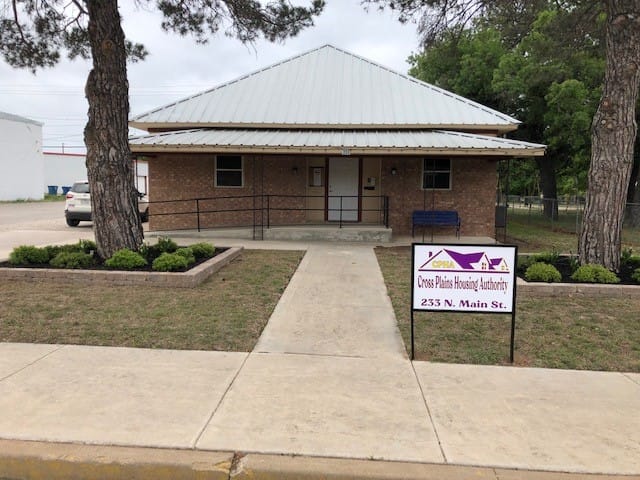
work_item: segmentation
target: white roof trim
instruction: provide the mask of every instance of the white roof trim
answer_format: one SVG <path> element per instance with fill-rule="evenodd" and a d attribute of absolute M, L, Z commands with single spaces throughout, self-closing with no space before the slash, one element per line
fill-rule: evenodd
<path fill-rule="evenodd" d="M 336 130 L 326 131 L 304 130 L 246 130 L 194 129 L 181 131 L 160 133 L 130 138 L 131 150 L 136 153 L 150 152 L 190 152 L 213 153 L 222 151 L 240 153 L 274 153 L 371 155 L 382 154 L 405 155 L 428 154 L 473 155 L 539 156 L 544 154 L 545 146 L 497 137 L 438 130 L 419 131 L 413 130 L 402 131 L 392 130 Z"/>
<path fill-rule="evenodd" d="M 32 124 L 38 126 L 43 126 L 43 123 L 24 117 L 17 115 L 4 112 L 0 111 L 0 120 L 6 120 L 15 122 Z"/>

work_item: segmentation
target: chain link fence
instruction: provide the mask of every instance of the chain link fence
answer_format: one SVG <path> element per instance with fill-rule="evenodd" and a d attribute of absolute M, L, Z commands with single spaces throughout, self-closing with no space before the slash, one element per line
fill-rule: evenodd
<path fill-rule="evenodd" d="M 537 197 L 510 196 L 505 199 L 508 209 L 507 222 L 511 219 L 531 224 L 545 226 L 552 229 L 579 235 L 581 228 L 585 201 L 584 197 L 568 196 L 564 198 L 552 199 Z M 625 214 L 623 226 L 623 236 L 635 239 L 635 243 L 640 242 L 640 203 L 627 203 L 625 207 Z"/>

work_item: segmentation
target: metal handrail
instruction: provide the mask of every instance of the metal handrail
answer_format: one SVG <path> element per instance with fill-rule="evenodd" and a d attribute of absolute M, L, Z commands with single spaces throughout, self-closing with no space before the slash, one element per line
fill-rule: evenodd
<path fill-rule="evenodd" d="M 380 216 L 379 221 L 385 228 L 389 228 L 389 196 L 337 195 L 317 195 L 261 194 L 259 195 L 244 195 L 213 197 L 204 197 L 155 201 L 149 202 L 150 208 L 149 216 L 154 217 L 182 215 L 196 215 L 196 227 L 198 232 L 204 229 L 217 227 L 203 227 L 202 216 L 206 214 L 227 213 L 236 213 L 253 212 L 253 220 L 251 224 L 243 223 L 232 225 L 224 225 L 235 227 L 253 227 L 255 236 L 256 228 L 265 228 L 264 221 L 266 213 L 266 228 L 271 228 L 272 220 L 272 212 L 279 211 L 308 211 L 339 212 L 338 224 L 341 229 L 345 222 L 343 212 L 379 212 Z M 298 199 L 302 201 L 314 198 L 331 199 L 340 198 L 340 208 L 330 208 L 328 204 L 320 208 L 311 208 L 305 205 L 286 206 L 274 206 L 273 199 Z M 212 208 L 206 206 L 206 202 L 218 202 L 232 200 L 253 200 L 251 208 L 237 207 L 229 208 L 223 204 L 222 208 Z M 358 199 L 358 207 L 362 205 L 361 199 L 378 200 L 379 208 L 344 208 L 344 199 Z M 176 208 L 161 212 L 153 212 L 153 205 L 162 205 L 175 204 L 189 206 L 190 201 L 193 207 L 184 209 Z M 260 218 L 259 224 L 255 218 Z"/>

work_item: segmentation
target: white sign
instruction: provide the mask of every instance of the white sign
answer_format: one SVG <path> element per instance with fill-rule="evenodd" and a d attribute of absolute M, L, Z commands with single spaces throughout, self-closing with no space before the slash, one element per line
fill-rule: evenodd
<path fill-rule="evenodd" d="M 516 256 L 516 246 L 474 245 L 413 244 L 412 279 L 412 310 L 506 313 L 514 313 Z"/>

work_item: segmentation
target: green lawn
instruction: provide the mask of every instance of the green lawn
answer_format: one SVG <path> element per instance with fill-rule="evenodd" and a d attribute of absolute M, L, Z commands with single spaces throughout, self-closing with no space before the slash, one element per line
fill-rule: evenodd
<path fill-rule="evenodd" d="M 508 212 L 507 243 L 517 244 L 522 252 L 556 251 L 560 253 L 577 253 L 578 245 L 578 234 L 580 227 L 581 213 L 574 210 L 568 210 L 561 207 L 559 211 L 559 215 L 557 220 L 552 221 L 544 217 L 540 211 L 535 208 L 510 208 Z M 631 248 L 635 251 L 640 251 L 640 228 L 623 228 L 623 248 Z"/>
<path fill-rule="evenodd" d="M 592 298 L 584 296 L 574 296 L 547 298 L 533 298 L 520 295 L 517 301 L 515 364 L 520 366 L 640 372 L 640 295 L 630 298 Z M 443 362 L 498 365 L 509 363 L 510 330 L 511 316 L 431 312 L 414 312 L 415 328 L 416 359 Z M 407 350 L 410 348 L 411 247 L 378 247 L 376 252 Z"/>
<path fill-rule="evenodd" d="M 0 281 L 0 341 L 9 342 L 49 343 L 158 348 L 234 351 L 251 351 L 305 252 L 297 251 L 258 251 L 244 250 L 239 257 L 198 287 L 190 289 L 170 289 L 147 286 L 117 287 L 66 284 Z"/>

